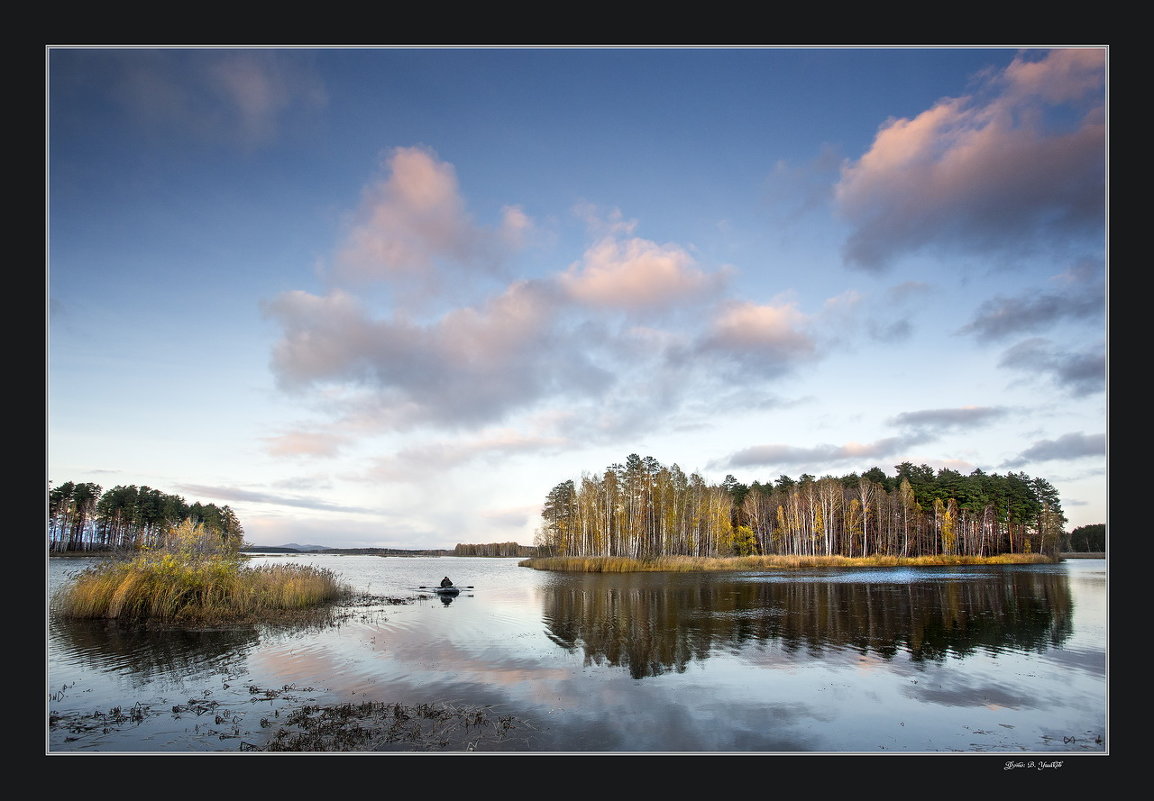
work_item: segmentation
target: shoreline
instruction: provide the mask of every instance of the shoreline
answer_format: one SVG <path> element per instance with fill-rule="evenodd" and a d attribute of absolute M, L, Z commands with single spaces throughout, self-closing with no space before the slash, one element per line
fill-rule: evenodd
<path fill-rule="evenodd" d="M 949 556 L 927 557 L 843 557 L 807 556 L 801 557 L 779 556 L 721 557 L 660 557 L 655 561 L 674 560 L 692 560 L 702 562 L 761 560 L 805 560 L 807 564 L 799 566 L 857 566 L 932 565 L 1031 563 L 1038 560 L 1038 554 L 1004 554 L 994 557 L 959 557 Z M 48 551 L 48 558 L 81 558 L 85 557 L 112 558 L 130 558 L 139 554 L 135 551 L 91 550 L 87 551 Z M 376 549 L 331 549 L 324 551 L 303 551 L 277 550 L 282 555 L 380 555 Z M 529 562 L 542 562 L 552 559 L 568 559 L 584 561 L 631 559 L 627 557 L 532 557 L 522 560 L 522 566 L 534 567 Z M 1061 552 L 1058 561 L 1069 559 L 1106 559 L 1106 552 Z M 404 556 L 452 558 L 452 554 L 445 555 L 428 553 L 410 552 Z M 743 567 L 726 567 L 708 568 L 699 569 L 748 569 Z M 271 552 L 260 551 L 259 555 L 275 555 Z M 632 561 L 640 563 L 651 561 L 637 559 Z M 663 569 L 677 570 L 682 568 L 672 567 Z"/>
<path fill-rule="evenodd" d="M 973 566 L 992 565 L 1053 564 L 1068 558 L 1066 554 L 1061 554 L 1056 558 L 1035 554 L 1004 554 L 986 557 L 941 555 L 914 557 L 880 556 L 867 557 L 767 555 L 763 556 L 709 557 L 670 556 L 645 559 L 626 557 L 535 557 L 518 562 L 519 566 L 545 571 L 605 573 L 648 572 L 692 572 L 765 571 L 820 568 Z M 1104 554 L 1070 555 L 1070 558 L 1105 558 Z"/>

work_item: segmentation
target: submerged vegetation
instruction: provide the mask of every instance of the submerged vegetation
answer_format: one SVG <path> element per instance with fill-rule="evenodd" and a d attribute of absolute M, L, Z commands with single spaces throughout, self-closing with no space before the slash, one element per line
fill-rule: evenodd
<path fill-rule="evenodd" d="M 274 752 L 419 751 L 459 750 L 464 751 L 519 750 L 525 748 L 522 735 L 516 730 L 531 730 L 529 723 L 509 715 L 494 716 L 488 707 L 457 707 L 448 703 L 404 705 L 397 703 L 364 701 L 327 706 L 305 705 L 280 718 L 275 731 L 263 747 L 241 748 Z"/>
<path fill-rule="evenodd" d="M 54 614 L 70 618 L 103 618 L 139 621 L 214 621 L 256 619 L 282 613 L 313 608 L 349 597 L 349 589 L 340 584 L 332 571 L 305 565 L 245 567 L 234 540 L 187 519 L 167 533 L 160 548 L 145 551 L 130 560 L 109 560 L 78 574 L 74 580 L 57 592 L 51 603 Z"/>
<path fill-rule="evenodd" d="M 1051 557 L 1035 553 L 1031 554 L 1007 554 L 983 557 L 960 555 L 947 555 L 908 557 L 877 555 L 869 557 L 764 555 L 732 557 L 703 557 L 669 556 L 641 559 L 622 557 L 549 557 L 530 559 L 519 562 L 520 566 L 552 571 L 607 573 L 654 572 L 751 571 L 806 568 L 974 565 L 1047 563 Z"/>
<path fill-rule="evenodd" d="M 892 478 L 876 467 L 859 475 L 790 478 L 783 475 L 776 480 L 745 485 L 728 475 L 721 485 L 709 485 L 697 472 L 687 476 L 676 464 L 666 467 L 653 458 L 630 454 L 623 465 L 613 464 L 600 475 L 583 475 L 578 483 L 570 479 L 554 487 L 545 500 L 537 543 L 542 556 L 621 557 L 644 561 L 673 556 L 708 558 L 740 556 L 839 557 L 858 558 L 972 556 L 1043 553 L 1053 557 L 1070 546 L 1058 492 L 1048 481 L 1021 473 L 987 474 L 978 469 L 969 474 L 902 463 Z"/>

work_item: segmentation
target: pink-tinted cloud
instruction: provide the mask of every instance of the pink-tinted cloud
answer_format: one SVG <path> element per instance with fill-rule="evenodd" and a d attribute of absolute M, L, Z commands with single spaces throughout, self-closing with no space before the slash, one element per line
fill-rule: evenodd
<path fill-rule="evenodd" d="M 799 363 L 814 358 L 817 354 L 817 344 L 807 329 L 810 320 L 791 304 L 765 305 L 741 301 L 733 301 L 724 305 L 713 320 L 711 328 L 702 338 L 697 347 L 697 354 L 733 362 L 749 374 L 765 376 L 779 375 L 793 368 Z"/>
<path fill-rule="evenodd" d="M 891 119 L 880 129 L 869 151 L 856 162 L 845 164 L 835 192 L 836 205 L 854 228 L 844 249 L 847 264 L 871 270 L 882 269 L 899 256 L 929 248 L 947 247 L 983 252 L 1066 245 L 1075 236 L 1100 230 L 1104 220 L 1105 152 L 1105 60 L 1103 49 L 1053 50 L 1040 59 L 1033 54 L 1020 55 L 1003 73 L 990 77 L 977 94 L 946 99 L 912 119 Z"/>
<path fill-rule="evenodd" d="M 336 457 L 349 442 L 349 438 L 328 432 L 310 431 L 289 431 L 266 439 L 268 454 L 279 457 Z"/>
<path fill-rule="evenodd" d="M 452 165 L 439 160 L 433 152 L 421 147 L 395 148 L 386 159 L 387 175 L 365 189 L 360 207 L 336 255 L 335 276 L 340 280 L 369 281 L 416 277 L 429 282 L 438 266 L 466 267 L 490 267 L 504 249 L 520 246 L 533 223 L 520 207 L 510 206 L 503 209 L 501 226 L 492 230 L 477 226 L 468 212 Z"/>
<path fill-rule="evenodd" d="M 717 274 L 709 274 L 697 267 L 695 261 L 687 251 L 676 245 L 662 245 L 636 237 L 622 238 L 607 235 L 586 251 L 581 262 L 573 265 L 558 278 L 561 287 L 577 302 L 590 306 L 629 310 L 667 309 L 691 299 L 711 293 L 720 287 L 724 276 Z"/>
<path fill-rule="evenodd" d="M 388 176 L 365 189 L 357 218 L 337 256 L 337 273 L 340 278 L 380 279 L 403 274 L 420 274 L 429 271 L 439 258 L 465 259 L 473 246 L 474 229 L 467 215 L 453 167 L 438 160 L 428 151 L 418 148 L 397 148 L 388 159 Z"/>
<path fill-rule="evenodd" d="M 792 305 L 716 304 L 729 274 L 701 269 L 686 249 L 674 244 L 661 245 L 634 235 L 635 224 L 614 213 L 604 219 L 587 209 L 594 242 L 571 268 L 538 279 L 514 282 L 492 295 L 431 314 L 397 302 L 382 311 L 343 288 L 333 288 L 325 294 L 287 292 L 266 305 L 283 332 L 273 351 L 273 370 L 284 389 L 327 390 L 335 413 L 347 421 L 372 419 L 378 430 L 425 426 L 461 430 L 500 423 L 519 413 L 542 413 L 557 399 L 582 408 L 581 420 L 551 429 L 546 437 L 565 437 L 578 430 L 595 439 L 604 432 L 651 423 L 656 413 L 674 414 L 695 380 L 722 385 L 736 368 L 746 376 L 778 376 L 815 355 L 816 344 L 806 331 L 807 320 Z M 422 148 L 402 148 L 391 153 L 388 176 L 370 189 L 338 257 L 333 279 L 383 280 L 403 293 L 407 282 L 440 273 L 446 260 L 466 262 L 498 238 L 512 243 L 532 233 L 533 223 L 517 206 L 505 207 L 499 234 L 491 237 L 470 222 L 453 168 Z M 282 442 L 283 448 L 307 448 L 309 440 Z M 694 362 L 702 353 L 708 356 L 701 367 Z"/>
<path fill-rule="evenodd" d="M 279 382 L 288 389 L 326 381 L 343 379 L 356 366 L 373 341 L 373 327 L 359 303 L 349 294 L 338 290 L 326 296 L 317 296 L 299 289 L 285 293 L 266 305 L 266 313 L 280 322 L 283 329 L 282 339 L 274 346 L 272 362 Z"/>

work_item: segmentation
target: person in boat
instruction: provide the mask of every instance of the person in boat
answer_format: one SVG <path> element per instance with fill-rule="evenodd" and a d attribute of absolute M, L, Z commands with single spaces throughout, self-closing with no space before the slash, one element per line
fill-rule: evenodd
<path fill-rule="evenodd" d="M 442 588 L 453 587 L 453 582 L 446 576 L 441 580 L 440 585 Z"/>

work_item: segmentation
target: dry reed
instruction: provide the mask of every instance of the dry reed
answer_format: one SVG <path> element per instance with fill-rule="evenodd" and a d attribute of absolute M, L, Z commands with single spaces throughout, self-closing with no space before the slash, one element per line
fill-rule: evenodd
<path fill-rule="evenodd" d="M 65 617 L 173 621 L 220 621 L 258 618 L 275 613 L 313 608 L 349 596 L 349 590 L 340 583 L 332 571 L 307 565 L 243 566 L 235 551 L 214 546 L 212 535 L 189 523 L 174 530 L 172 543 L 164 550 L 143 554 L 129 561 L 107 561 L 82 572 L 56 593 L 52 600 L 52 612 Z"/>

